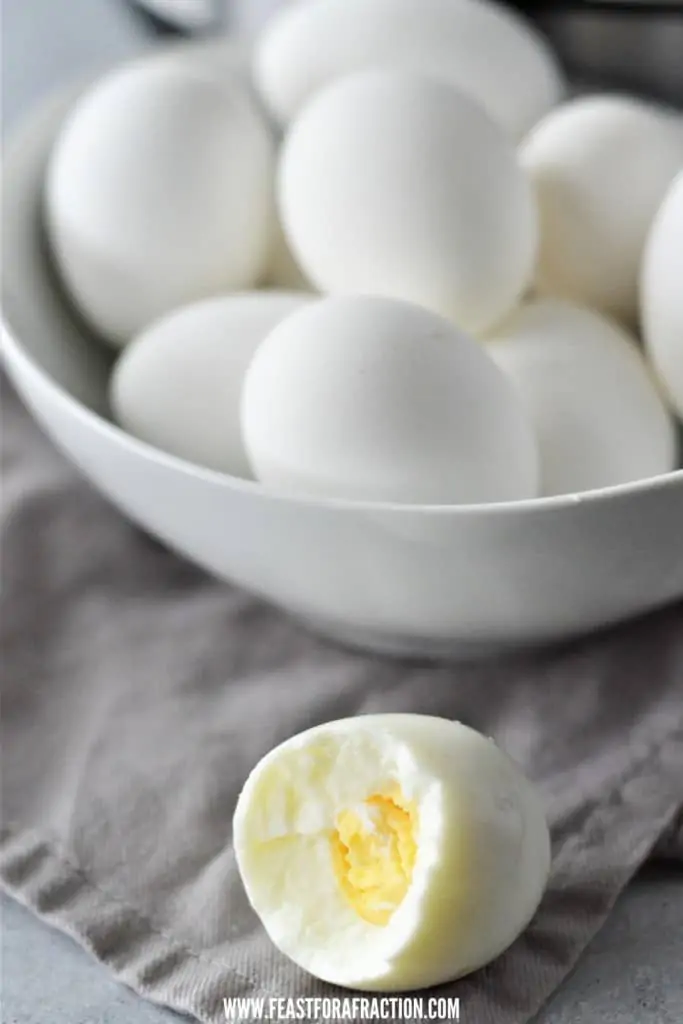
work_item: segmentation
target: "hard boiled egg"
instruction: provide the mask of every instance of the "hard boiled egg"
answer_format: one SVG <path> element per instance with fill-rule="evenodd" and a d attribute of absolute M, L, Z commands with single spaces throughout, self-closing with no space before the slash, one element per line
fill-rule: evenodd
<path fill-rule="evenodd" d="M 184 67 L 180 60 L 151 60 L 122 68 L 107 75 L 86 92 L 67 119 L 51 157 L 46 179 L 46 212 L 49 237 L 62 278 L 76 304 L 96 329 L 115 346 L 122 346 L 157 317 L 191 301 L 251 285 L 262 272 L 271 246 L 273 153 L 269 134 L 245 91 L 233 75 L 223 83 Z"/>
<path fill-rule="evenodd" d="M 275 945 L 301 967 L 328 983 L 374 991 L 400 991 L 443 983 L 473 971 L 497 957 L 526 927 L 539 903 L 547 881 L 550 859 L 548 831 L 539 797 L 512 761 L 489 739 L 457 722 L 407 713 L 363 716 L 322 725 L 289 739 L 264 757 L 248 777 L 235 810 L 233 836 L 238 865 L 249 900 Z"/>
<path fill-rule="evenodd" d="M 306 302 L 306 296 L 272 292 L 229 296 L 205 300 L 170 314 L 150 326 L 125 349 L 118 361 L 111 380 L 110 399 L 115 417 L 122 427 L 136 437 L 162 450 L 200 465 L 244 477 L 252 476 L 242 441 L 239 422 L 239 407 L 244 374 L 259 343 L 281 320 Z"/>
<path fill-rule="evenodd" d="M 251 82 L 247 47 L 238 45 L 228 37 L 222 36 L 199 41 L 185 41 L 161 51 L 154 59 L 177 66 L 212 81 L 229 85 L 232 81 L 239 87 L 254 91 Z M 270 247 L 258 284 L 269 289 L 312 291 L 311 286 L 293 255 L 285 237 L 272 199 L 272 217 Z M 273 128 L 273 141 L 275 145 L 277 132 Z"/>
<path fill-rule="evenodd" d="M 672 470 L 675 460 L 675 440 L 672 420 L 635 342 L 619 326 L 596 313 L 561 301 L 539 300 L 520 308 L 493 336 L 487 346 L 488 353 L 513 382 L 535 426 L 540 452 L 542 494 L 549 495 L 577 492 L 649 478 Z"/>
<path fill-rule="evenodd" d="M 646 245 L 641 280 L 642 324 L 645 343 L 652 362 L 673 404 L 683 420 L 683 170 L 674 181 L 656 217 Z"/>
<path fill-rule="evenodd" d="M 332 84 L 312 100 L 292 126 L 284 144 L 279 171 L 279 207 L 286 236 L 305 273 L 321 291 L 335 293 L 374 293 L 413 301 L 450 318 L 465 330 L 483 331 L 508 312 L 530 281 L 536 250 L 536 211 L 529 183 L 519 167 L 513 147 L 477 103 L 444 82 L 406 71 L 360 72 Z"/>
<path fill-rule="evenodd" d="M 559 100 L 564 90 L 562 73 L 546 41 L 526 22 L 508 8 L 480 0 L 364 0 L 311 0 L 294 5 L 270 21 L 257 46 L 254 69 L 256 83 L 272 112 L 282 123 L 290 120 L 316 91 L 338 77 L 360 70 L 391 67 L 425 72 L 449 82 L 474 97 L 513 138 L 519 138 Z"/>
<path fill-rule="evenodd" d="M 540 247 L 535 284 L 539 292 L 591 306 L 635 326 L 637 320 L 639 271 L 645 242 L 653 218 L 674 176 L 683 164 L 683 120 L 662 108 L 627 97 L 605 95 L 576 99 L 545 116 L 521 147 L 521 159 L 535 186 L 540 210 Z"/>
<path fill-rule="evenodd" d="M 414 503 L 452 504 L 510 500 L 534 496 L 536 485 L 536 450 L 531 428 L 515 390 L 478 345 L 440 317 L 410 304 L 380 297 L 358 296 L 321 299 L 295 312 L 270 333 L 258 349 L 245 378 L 242 402 L 242 427 L 245 444 L 257 478 L 272 488 L 321 496 Z"/>

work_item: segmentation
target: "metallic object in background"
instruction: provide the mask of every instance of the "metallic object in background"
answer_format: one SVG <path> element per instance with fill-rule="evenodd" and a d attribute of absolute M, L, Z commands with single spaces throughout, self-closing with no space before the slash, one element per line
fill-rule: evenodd
<path fill-rule="evenodd" d="M 149 25 L 159 34 L 205 34 L 228 30 L 244 36 L 253 36 L 272 13 L 293 0 L 126 0 L 144 15 Z"/>
<path fill-rule="evenodd" d="M 672 0 L 568 0 L 519 0 L 510 4 L 521 10 L 544 31 L 554 45 L 571 77 L 582 85 L 625 89 L 647 94 L 683 106 L 683 3 Z M 203 32 L 230 29 L 248 35 L 253 34 L 273 11 L 293 0 L 129 0 L 140 10 L 144 10 L 150 15 L 157 30 Z"/>
<path fill-rule="evenodd" d="M 570 76 L 582 85 L 625 89 L 645 94 L 683 106 L 683 2 L 649 2 L 645 0 L 588 0 L 573 2 L 558 0 L 522 0 L 515 5 L 535 21 L 550 39 Z"/>
<path fill-rule="evenodd" d="M 162 36 L 212 32 L 220 29 L 225 3 L 217 3 L 213 0 L 125 0 L 142 17 L 149 28 L 156 34 Z"/>

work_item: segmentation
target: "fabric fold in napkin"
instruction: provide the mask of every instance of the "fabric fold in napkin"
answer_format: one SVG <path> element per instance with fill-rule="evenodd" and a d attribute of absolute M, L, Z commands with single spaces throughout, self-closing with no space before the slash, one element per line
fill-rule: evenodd
<path fill-rule="evenodd" d="M 607 915 L 616 897 L 659 841 L 667 855 L 683 856 L 683 604 L 557 649 L 481 664 L 441 665 L 389 661 L 340 650 L 306 633 L 283 615 L 183 562 L 122 519 L 53 449 L 4 387 L 3 590 L 2 596 L 4 821 L 0 851 L 0 877 L 6 890 L 77 939 L 139 993 L 212 1024 L 225 1020 L 223 998 L 239 995 L 287 997 L 345 995 L 304 975 L 273 949 L 248 906 L 237 875 L 230 834 L 231 815 L 241 783 L 260 756 L 282 739 L 317 722 L 370 712 L 411 711 L 457 718 L 495 737 L 541 788 L 552 827 L 554 863 L 548 894 L 530 928 L 496 963 L 438 993 L 459 996 L 468 1019 L 479 1024 L 522 1024 L 535 1013 L 568 972 Z"/>

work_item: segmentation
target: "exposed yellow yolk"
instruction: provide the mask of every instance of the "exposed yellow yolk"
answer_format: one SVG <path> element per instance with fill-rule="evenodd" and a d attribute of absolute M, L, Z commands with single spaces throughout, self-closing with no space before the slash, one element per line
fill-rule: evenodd
<path fill-rule="evenodd" d="M 346 809 L 338 814 L 331 840 L 333 866 L 340 887 L 346 899 L 360 917 L 372 925 L 386 925 L 404 898 L 410 886 L 417 852 L 417 811 L 413 802 L 406 801 L 399 787 L 389 793 L 372 795 L 357 809 Z"/>

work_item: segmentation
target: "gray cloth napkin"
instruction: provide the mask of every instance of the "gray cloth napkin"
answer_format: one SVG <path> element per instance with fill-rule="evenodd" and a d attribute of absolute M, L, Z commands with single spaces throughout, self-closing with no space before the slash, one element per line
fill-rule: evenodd
<path fill-rule="evenodd" d="M 273 949 L 246 902 L 237 873 L 229 829 L 236 796 L 248 771 L 272 745 L 316 722 L 369 712 L 407 710 L 458 718 L 494 736 L 541 788 L 552 827 L 554 864 L 548 892 L 530 928 L 496 963 L 440 992 L 460 996 L 464 1019 L 481 1024 L 519 1024 L 535 1013 L 571 968 L 629 879 L 661 839 L 669 854 L 683 855 L 683 837 L 677 816 L 683 806 L 683 604 L 560 649 L 468 666 L 392 662 L 339 650 L 307 634 L 280 613 L 185 564 L 127 522 L 91 489 L 37 431 L 6 386 L 4 394 L 3 594 L 2 598 L 4 822 L 0 850 L 0 874 L 4 888 L 48 920 L 68 932 L 142 995 L 213 1024 L 224 1020 L 224 996 L 344 995 L 306 976 Z"/>

